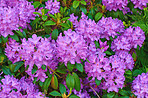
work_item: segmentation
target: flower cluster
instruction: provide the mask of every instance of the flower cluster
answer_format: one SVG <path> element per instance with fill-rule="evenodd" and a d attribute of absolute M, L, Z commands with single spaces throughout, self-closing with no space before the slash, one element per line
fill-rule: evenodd
<path fill-rule="evenodd" d="M 93 21 L 90 19 L 87 20 L 88 17 L 82 12 L 82 15 L 80 20 L 79 21 L 78 23 L 77 18 L 79 17 L 75 17 L 74 14 L 72 14 L 70 15 L 70 19 L 69 19 L 73 24 L 77 33 L 80 33 L 78 34 L 83 35 L 85 40 L 87 40 L 87 42 L 96 41 L 94 40 L 98 41 L 101 38 L 107 38 L 105 39 L 109 40 L 109 37 L 112 36 L 113 38 L 118 35 L 120 35 L 117 32 L 121 33 L 124 32 L 124 26 L 122 21 L 117 19 L 112 19 L 111 17 L 107 18 L 104 18 L 104 17 L 96 23 L 95 23 L 94 19 Z"/>
<path fill-rule="evenodd" d="M 123 11 L 124 8 L 127 8 L 128 0 L 102 0 L 103 5 L 105 5 L 107 10 L 111 11 L 112 10 L 117 11 L 118 9 L 122 11 Z"/>
<path fill-rule="evenodd" d="M 148 0 L 131 0 L 135 6 L 134 7 L 134 8 L 138 8 L 142 10 L 144 7 L 147 7 Z"/>
<path fill-rule="evenodd" d="M 118 51 L 113 55 L 108 58 L 104 52 L 105 51 L 106 51 L 109 46 L 108 46 L 105 41 L 104 43 L 99 40 L 101 50 L 100 48 L 96 49 L 94 44 L 92 43 L 90 44 L 89 49 L 88 55 L 89 55 L 87 59 L 89 60 L 89 62 L 85 62 L 85 72 L 86 72 L 88 77 L 92 77 L 92 81 L 94 81 L 96 77 L 99 80 L 104 79 L 102 83 L 101 84 L 101 88 L 104 89 L 109 89 L 107 90 L 108 92 L 113 91 L 118 92 L 118 89 L 123 87 L 124 85 L 125 78 L 124 75 L 125 70 L 128 69 L 132 70 L 134 66 L 134 62 L 132 56 L 126 51 Z"/>
<path fill-rule="evenodd" d="M 66 30 L 68 31 L 64 31 L 65 37 L 64 35 L 63 37 L 61 32 L 59 36 L 58 37 L 57 42 L 56 46 L 57 45 L 56 49 L 57 53 L 57 55 L 56 55 L 59 59 L 60 62 L 64 62 L 67 66 L 68 61 L 72 62 L 71 63 L 71 64 L 75 64 L 75 62 L 80 63 L 81 63 L 80 59 L 84 59 L 85 61 L 87 54 L 87 45 L 85 43 L 85 39 L 84 41 L 83 36 L 80 35 L 70 29 Z"/>
<path fill-rule="evenodd" d="M 117 19 L 112 19 L 112 17 L 104 18 L 103 16 L 103 18 L 99 20 L 97 24 L 98 24 L 99 28 L 100 26 L 102 31 L 100 34 L 101 39 L 102 38 L 106 38 L 108 41 L 110 36 L 114 38 L 115 36 L 119 35 L 117 32 L 121 33 L 124 32 L 124 26 L 122 21 L 116 18 Z"/>
<path fill-rule="evenodd" d="M 24 60 L 25 62 L 25 66 L 26 68 L 28 64 L 29 66 L 29 67 L 27 71 L 26 71 L 30 76 L 37 77 L 43 82 L 47 77 L 45 73 L 43 73 L 47 71 L 41 68 L 43 64 L 44 65 L 48 66 L 54 70 L 55 69 L 57 64 L 56 60 L 57 60 L 54 55 L 55 55 L 54 45 L 53 43 L 55 42 L 50 42 L 50 40 L 46 38 L 44 39 L 40 37 L 36 37 L 38 36 L 34 34 L 33 36 L 32 34 L 32 38 L 28 38 L 28 40 L 27 41 L 24 37 L 24 39 L 22 39 L 22 43 L 21 45 L 12 39 L 8 39 L 10 40 L 9 44 L 6 44 L 7 48 L 5 50 L 6 54 L 9 59 L 10 60 L 14 62 L 12 63 Z M 38 67 L 38 71 L 36 71 L 36 75 L 32 75 L 32 71 L 34 64 Z"/>
<path fill-rule="evenodd" d="M 2 84 L 0 84 L 0 98 L 45 98 L 41 92 L 39 92 L 36 85 L 34 85 L 30 79 L 25 79 L 25 77 L 23 77 L 19 80 L 13 77 L 13 76 L 6 75 L 4 76 L 5 78 L 1 80 Z"/>
<path fill-rule="evenodd" d="M 58 13 L 60 8 L 60 2 L 56 2 L 58 1 L 56 0 L 53 1 L 55 2 L 51 2 L 54 0 L 48 0 L 49 1 L 45 2 L 46 7 L 44 8 L 49 9 L 48 13 L 53 14 Z"/>
<path fill-rule="evenodd" d="M 139 75 L 134 79 L 136 80 L 133 80 L 132 86 L 133 92 L 137 97 L 138 98 L 147 98 L 148 96 L 148 73 L 141 73 L 143 74 Z"/>
<path fill-rule="evenodd" d="M 138 45 L 141 47 L 145 39 L 145 35 L 143 31 L 140 27 L 131 27 L 130 25 L 130 27 L 126 29 L 122 35 L 118 36 L 118 38 L 113 41 L 111 47 L 113 51 L 123 50 L 127 50 L 128 51 L 133 48 L 137 48 Z"/>
<path fill-rule="evenodd" d="M 5 37 L 10 34 L 10 35 L 14 35 L 13 34 L 12 30 L 18 30 L 18 28 L 19 26 L 23 28 L 26 28 L 27 27 L 27 23 L 31 22 L 30 21 L 30 19 L 34 19 L 35 17 L 36 16 L 32 13 L 35 12 L 34 6 L 32 5 L 31 4 L 31 3 L 26 0 L 1 0 L 0 3 L 1 1 L 0 6 L 0 35 L 4 36 Z"/>

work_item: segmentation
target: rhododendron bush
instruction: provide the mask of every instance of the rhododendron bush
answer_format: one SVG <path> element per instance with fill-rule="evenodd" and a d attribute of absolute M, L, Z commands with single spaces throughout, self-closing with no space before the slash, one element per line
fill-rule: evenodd
<path fill-rule="evenodd" d="M 148 0 L 0 0 L 0 98 L 148 98 Z"/>

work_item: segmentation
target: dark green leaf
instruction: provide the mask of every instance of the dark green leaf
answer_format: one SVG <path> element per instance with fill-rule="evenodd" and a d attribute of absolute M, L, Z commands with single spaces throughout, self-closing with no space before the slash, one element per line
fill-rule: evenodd
<path fill-rule="evenodd" d="M 24 37 L 21 31 L 16 30 L 15 32 L 19 34 L 19 36 Z"/>
<path fill-rule="evenodd" d="M 41 13 L 37 12 L 33 12 L 33 14 L 35 14 L 41 16 Z"/>
<path fill-rule="evenodd" d="M 68 98 L 81 98 L 78 96 L 73 94 Z"/>
<path fill-rule="evenodd" d="M 99 80 L 96 78 L 95 77 L 95 82 L 97 85 L 98 87 L 101 83 L 101 80 Z"/>
<path fill-rule="evenodd" d="M 74 80 L 74 77 L 72 75 L 68 74 L 66 78 L 66 84 L 69 90 L 71 87 L 73 90 L 75 82 Z"/>
<path fill-rule="evenodd" d="M 108 55 L 112 55 L 110 51 L 106 51 L 103 53 L 106 53 Z"/>
<path fill-rule="evenodd" d="M 44 82 L 43 87 L 43 91 L 48 91 L 48 88 L 50 84 L 52 77 L 51 73 L 50 76 L 47 78 L 46 79 Z"/>
<path fill-rule="evenodd" d="M 12 74 L 9 68 L 7 67 L 9 66 L 2 66 L 2 70 L 4 73 L 4 74 L 8 75 L 12 75 Z"/>
<path fill-rule="evenodd" d="M 17 65 L 14 70 L 14 72 L 18 71 L 18 70 L 24 63 L 25 62 L 22 61 L 14 63 L 14 65 Z"/>
<path fill-rule="evenodd" d="M 61 94 L 60 93 L 56 91 L 53 91 L 49 93 L 50 95 L 55 96 L 61 96 Z"/>
<path fill-rule="evenodd" d="M 46 69 L 46 65 L 42 65 L 41 67 L 44 71 Z"/>
<path fill-rule="evenodd" d="M 139 75 L 143 72 L 141 70 L 137 69 L 133 71 L 133 75 L 134 77 Z"/>
<path fill-rule="evenodd" d="M 70 26 L 66 23 L 61 23 L 60 25 L 65 28 L 69 28 Z"/>
<path fill-rule="evenodd" d="M 70 17 L 66 17 L 64 18 L 60 19 L 63 21 L 64 21 L 68 20 Z"/>
<path fill-rule="evenodd" d="M 56 24 L 56 23 L 50 20 L 49 20 L 45 22 L 45 26 L 57 25 Z"/>
<path fill-rule="evenodd" d="M 86 7 L 82 6 L 80 6 L 80 8 L 84 14 L 87 14 L 87 10 Z"/>
<path fill-rule="evenodd" d="M 83 72 L 83 65 L 80 63 L 76 63 L 76 68 L 81 72 Z"/>
<path fill-rule="evenodd" d="M 51 86 L 52 88 L 57 89 L 58 87 L 58 80 L 55 74 L 53 77 L 52 75 Z"/>
<path fill-rule="evenodd" d="M 19 39 L 17 35 L 15 33 L 14 35 L 10 35 L 11 38 L 17 41 L 19 41 Z"/>
<path fill-rule="evenodd" d="M 2 35 L 2 39 L 5 44 L 8 40 L 8 35 L 7 37 L 3 37 Z"/>
<path fill-rule="evenodd" d="M 74 66 L 74 64 L 72 64 L 69 62 L 68 61 L 67 66 L 68 70 L 71 71 L 73 70 Z"/>
<path fill-rule="evenodd" d="M 33 20 L 32 25 L 34 26 L 38 21 L 39 23 L 40 18 L 35 18 L 37 19 Z"/>
<path fill-rule="evenodd" d="M 84 1 L 80 1 L 81 4 L 86 5 L 86 2 Z"/>
<path fill-rule="evenodd" d="M 73 8 L 75 8 L 76 9 L 79 5 L 80 2 L 78 1 L 74 1 L 73 4 Z"/>
<path fill-rule="evenodd" d="M 98 12 L 95 16 L 95 21 L 97 21 L 101 18 L 103 14 L 100 12 Z"/>
<path fill-rule="evenodd" d="M 54 38 L 56 40 L 58 36 L 58 30 L 56 29 L 54 29 L 51 36 L 53 40 Z"/>
<path fill-rule="evenodd" d="M 48 17 L 47 15 L 42 15 L 43 22 L 44 21 L 46 21 Z"/>
<path fill-rule="evenodd" d="M 63 84 L 59 84 L 59 89 L 62 95 L 63 94 L 65 93 L 66 95 L 66 88 Z"/>
<path fill-rule="evenodd" d="M 35 8 L 39 7 L 41 3 L 38 1 L 36 1 L 33 3 L 34 7 Z"/>
<path fill-rule="evenodd" d="M 113 98 L 115 94 L 115 92 L 109 92 L 111 93 L 107 93 L 107 98 Z"/>
<path fill-rule="evenodd" d="M 81 87 L 80 79 L 79 78 L 77 74 L 73 72 L 73 75 L 75 82 L 74 86 L 77 91 L 80 91 Z"/>

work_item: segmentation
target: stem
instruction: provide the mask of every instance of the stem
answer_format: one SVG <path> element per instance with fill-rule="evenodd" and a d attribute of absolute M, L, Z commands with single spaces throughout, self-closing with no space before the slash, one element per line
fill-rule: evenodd
<path fill-rule="evenodd" d="M 100 98 L 100 97 L 94 89 L 89 85 L 90 88 L 94 91 L 98 98 Z"/>
<path fill-rule="evenodd" d="M 61 78 L 60 75 L 59 75 L 52 69 L 48 66 L 47 66 L 50 70 L 60 78 Z"/>

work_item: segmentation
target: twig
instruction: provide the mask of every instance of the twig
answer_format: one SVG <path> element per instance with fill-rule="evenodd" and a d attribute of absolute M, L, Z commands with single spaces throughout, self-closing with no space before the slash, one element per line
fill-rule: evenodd
<path fill-rule="evenodd" d="M 90 88 L 94 91 L 98 98 L 100 98 L 100 97 L 94 89 L 89 85 Z"/>

